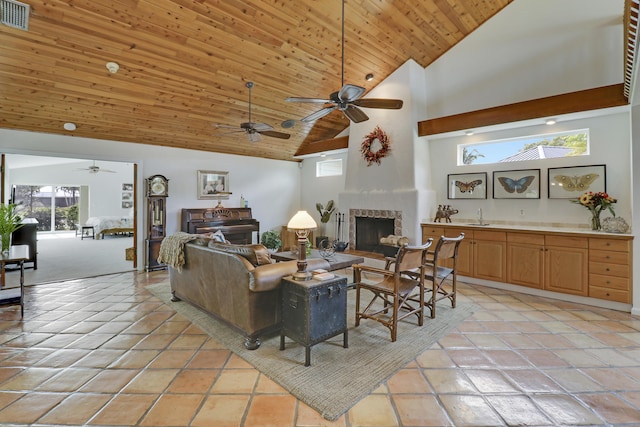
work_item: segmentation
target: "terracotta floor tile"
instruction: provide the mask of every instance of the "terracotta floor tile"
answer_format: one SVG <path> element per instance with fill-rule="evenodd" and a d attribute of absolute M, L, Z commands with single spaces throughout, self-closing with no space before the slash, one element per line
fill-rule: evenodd
<path fill-rule="evenodd" d="M 537 349 L 524 349 L 519 352 L 526 358 L 534 365 L 540 367 L 566 367 L 570 365 L 566 362 L 552 352 L 547 350 Z"/>
<path fill-rule="evenodd" d="M 167 392 L 174 393 L 199 393 L 204 394 L 208 391 L 219 374 L 219 370 L 190 370 L 181 370 L 175 377 L 173 381 L 168 387 Z"/>
<path fill-rule="evenodd" d="M 395 394 L 402 394 L 409 393 L 413 394 L 418 393 L 430 393 L 431 389 L 422 373 L 420 369 L 401 369 L 387 380 L 387 385 L 390 393 Z"/>
<path fill-rule="evenodd" d="M 435 396 L 431 395 L 394 395 L 393 398 L 401 423 L 406 426 L 427 427 L 435 427 L 454 426 L 444 409 L 439 403 Z"/>
<path fill-rule="evenodd" d="M 70 396 L 49 412 L 44 416 L 39 419 L 38 423 L 53 424 L 83 425 L 101 408 L 110 400 L 111 396 L 100 394 L 90 394 L 78 393 Z"/>
<path fill-rule="evenodd" d="M 1 385 L 2 390 L 11 390 L 15 391 L 28 390 L 33 390 L 39 387 L 43 383 L 61 371 L 60 369 L 50 368 L 37 368 L 35 367 L 26 369 L 18 373 Z"/>
<path fill-rule="evenodd" d="M 87 423 L 95 425 L 109 425 L 129 426 L 136 425 L 137 423 L 157 399 L 158 395 L 148 394 L 119 394 L 111 401 L 92 419 Z"/>
<path fill-rule="evenodd" d="M 8 392 L 0 391 L 0 410 L 4 409 L 7 406 L 17 400 L 21 398 L 25 395 L 24 393 L 14 392 Z"/>
<path fill-rule="evenodd" d="M 246 427 L 286 427 L 293 426 L 295 422 L 296 399 L 290 395 L 257 395 L 250 401 L 244 425 Z"/>
<path fill-rule="evenodd" d="M 466 338 L 470 341 L 477 347 L 483 349 L 505 349 L 509 346 L 497 336 L 492 334 L 487 334 L 469 333 L 465 334 Z"/>
<path fill-rule="evenodd" d="M 640 382 L 631 377 L 621 370 L 613 368 L 593 368 L 591 369 L 583 369 L 582 372 L 599 383 L 609 390 L 617 390 L 640 391 Z"/>
<path fill-rule="evenodd" d="M 529 368 L 533 366 L 524 358 L 514 351 L 510 350 L 486 350 L 485 354 L 496 366 L 501 367 L 506 369 L 513 368 Z"/>
<path fill-rule="evenodd" d="M 441 395 L 440 398 L 447 412 L 453 421 L 454 425 L 459 426 L 502 426 L 504 425 L 500 418 L 489 404 L 480 396 L 461 395 Z"/>
<path fill-rule="evenodd" d="M 514 370 L 504 371 L 504 374 L 509 378 L 521 389 L 525 392 L 530 393 L 561 392 L 564 391 L 561 386 L 538 370 L 530 369 L 526 370 Z"/>
<path fill-rule="evenodd" d="M 145 369 L 128 384 L 122 391 L 126 393 L 162 393 L 178 374 L 179 370 L 173 369 Z"/>
<path fill-rule="evenodd" d="M 190 349 L 188 350 L 167 350 L 159 354 L 148 366 L 150 368 L 160 369 L 165 368 L 182 368 L 186 366 L 189 362 L 195 353 L 195 350 Z"/>
<path fill-rule="evenodd" d="M 640 423 L 640 411 L 635 407 L 622 400 L 618 397 L 611 393 L 597 394 L 581 394 L 578 397 L 610 423 L 614 424 L 635 423 Z"/>
<path fill-rule="evenodd" d="M 126 352 L 123 350 L 99 349 L 92 351 L 73 365 L 76 367 L 82 367 L 105 368 L 112 364 L 116 360 L 122 356 Z"/>
<path fill-rule="evenodd" d="M 92 392 L 115 393 L 120 392 L 123 387 L 133 379 L 139 372 L 135 370 L 113 369 L 106 369 L 108 370 L 103 370 L 79 390 L 83 392 Z"/>
<path fill-rule="evenodd" d="M 82 387 L 86 383 L 101 372 L 99 369 L 75 368 L 69 368 L 62 371 L 41 385 L 37 391 L 63 392 L 71 392 L 76 391 Z"/>
<path fill-rule="evenodd" d="M 565 361 L 569 364 L 574 367 L 592 367 L 605 366 L 606 364 L 602 361 L 582 349 L 570 349 L 566 350 L 554 350 L 553 352 L 559 357 Z"/>
<path fill-rule="evenodd" d="M 297 417 L 295 427 L 346 427 L 346 419 L 345 415 L 340 416 L 336 421 L 330 421 L 325 419 L 317 412 L 302 402 L 298 402 Z"/>
<path fill-rule="evenodd" d="M 155 404 L 139 424 L 143 426 L 188 426 L 204 397 L 198 394 L 191 394 L 177 395 L 165 394 L 159 398 Z"/>
<path fill-rule="evenodd" d="M 463 367 L 470 367 L 474 368 L 483 367 L 492 367 L 493 363 L 481 350 L 477 349 L 473 349 L 461 350 L 454 349 L 450 350 L 446 350 L 449 356 L 458 366 Z"/>
<path fill-rule="evenodd" d="M 110 365 L 108 367 L 112 369 L 130 369 L 143 368 L 149 364 L 152 360 L 158 356 L 159 352 L 158 350 L 132 350 L 127 352 L 118 359 L 116 360 Z"/>
<path fill-rule="evenodd" d="M 506 396 L 487 396 L 488 402 L 505 421 L 510 426 L 549 426 L 553 425 L 550 419 L 543 414 L 534 404 L 528 396 L 520 395 L 510 395 Z"/>
<path fill-rule="evenodd" d="M 258 383 L 255 389 L 255 393 L 270 394 L 289 394 L 287 390 L 271 379 L 264 374 L 260 374 L 258 379 Z"/>
<path fill-rule="evenodd" d="M 437 393 L 477 393 L 477 390 L 467 376 L 459 369 L 424 369 L 423 372 L 432 388 Z"/>
<path fill-rule="evenodd" d="M 33 423 L 64 399 L 68 395 L 59 393 L 30 393 L 15 401 L 0 411 L 0 423 L 11 424 Z"/>
<path fill-rule="evenodd" d="M 542 395 L 533 395 L 532 398 L 537 405 L 543 410 L 547 417 L 553 420 L 558 425 L 579 425 L 602 424 L 604 421 L 572 396 L 557 394 L 544 394 Z"/>
<path fill-rule="evenodd" d="M 169 347 L 171 349 L 196 349 L 200 348 L 207 339 L 206 335 L 188 335 L 182 334 L 172 342 Z"/>
<path fill-rule="evenodd" d="M 499 370 L 465 370 L 466 375 L 480 392 L 489 394 L 496 393 L 515 393 L 519 391 Z"/>
<path fill-rule="evenodd" d="M 419 366 L 425 368 L 452 368 L 456 366 L 455 364 L 444 350 L 436 349 L 429 349 L 424 352 L 416 358 L 416 360 Z"/>
<path fill-rule="evenodd" d="M 348 413 L 348 419 L 351 427 L 389 427 L 400 426 L 399 421 L 396 415 L 389 397 L 384 395 L 369 395 L 356 404 Z"/>
<path fill-rule="evenodd" d="M 221 369 L 227 362 L 232 354 L 229 350 L 223 349 L 217 350 L 198 350 L 192 360 L 189 362 L 188 367 L 192 369 Z"/>
<path fill-rule="evenodd" d="M 191 424 L 192 426 L 205 427 L 209 427 L 213 426 L 220 427 L 241 427 L 245 412 L 249 402 L 250 396 L 246 394 L 244 395 L 229 395 L 211 396 L 207 397 L 199 411 L 195 416 Z"/>
<path fill-rule="evenodd" d="M 146 336 L 142 339 L 134 346 L 132 348 L 136 350 L 162 350 L 164 349 L 177 339 L 178 335 L 174 334 L 151 334 Z"/>
<path fill-rule="evenodd" d="M 225 393 L 235 393 L 244 394 L 253 392 L 259 373 L 257 370 L 228 370 L 221 373 L 215 382 L 211 392 L 216 394 Z"/>

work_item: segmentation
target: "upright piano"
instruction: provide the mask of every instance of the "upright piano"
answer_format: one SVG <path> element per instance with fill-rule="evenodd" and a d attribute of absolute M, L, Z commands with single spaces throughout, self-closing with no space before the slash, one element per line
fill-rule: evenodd
<path fill-rule="evenodd" d="M 256 232 L 256 236 L 255 243 L 259 243 L 260 236 L 259 231 L 259 222 L 252 218 L 251 208 L 197 208 L 193 209 L 181 209 L 181 231 L 193 234 L 198 234 L 211 233 L 220 230 L 228 241 L 235 244 L 250 244 L 254 242 L 253 236 L 253 232 Z"/>

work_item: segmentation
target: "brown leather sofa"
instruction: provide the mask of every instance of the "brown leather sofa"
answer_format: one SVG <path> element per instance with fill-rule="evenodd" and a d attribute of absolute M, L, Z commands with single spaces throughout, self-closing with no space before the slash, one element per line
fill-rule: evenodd
<path fill-rule="evenodd" d="M 171 289 L 174 300 L 184 300 L 223 321 L 245 334 L 245 347 L 251 350 L 256 349 L 260 346 L 260 337 L 280 330 L 281 316 L 280 284 L 282 277 L 293 274 L 297 269 L 297 261 L 273 263 L 267 249 L 261 245 L 238 245 L 219 243 L 205 239 L 198 239 L 184 245 L 185 264 L 180 269 L 169 267 Z M 329 268 L 328 262 L 323 259 L 308 259 L 308 269 Z"/>

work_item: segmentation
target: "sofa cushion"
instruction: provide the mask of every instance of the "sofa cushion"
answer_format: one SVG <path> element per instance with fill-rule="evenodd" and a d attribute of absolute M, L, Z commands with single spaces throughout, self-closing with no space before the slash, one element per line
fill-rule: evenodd
<path fill-rule="evenodd" d="M 260 244 L 255 244 L 241 245 L 220 243 L 212 240 L 208 245 L 210 248 L 239 255 L 245 258 L 254 266 L 258 266 L 272 263 L 272 261 L 270 253 L 266 247 Z"/>

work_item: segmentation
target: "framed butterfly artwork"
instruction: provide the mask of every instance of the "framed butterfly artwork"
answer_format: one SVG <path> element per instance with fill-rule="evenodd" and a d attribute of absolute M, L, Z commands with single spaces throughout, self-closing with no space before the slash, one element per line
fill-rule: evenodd
<path fill-rule="evenodd" d="M 540 199 L 540 169 L 526 169 L 522 170 L 493 171 L 493 199 Z"/>
<path fill-rule="evenodd" d="M 449 199 L 487 199 L 487 175 L 486 171 L 481 173 L 453 174 L 448 175 L 447 183 L 448 187 L 447 191 Z"/>
<path fill-rule="evenodd" d="M 596 165 L 555 168 L 548 168 L 548 198 L 553 199 L 571 199 L 576 198 L 588 191 L 597 192 L 606 192 L 606 165 Z"/>

